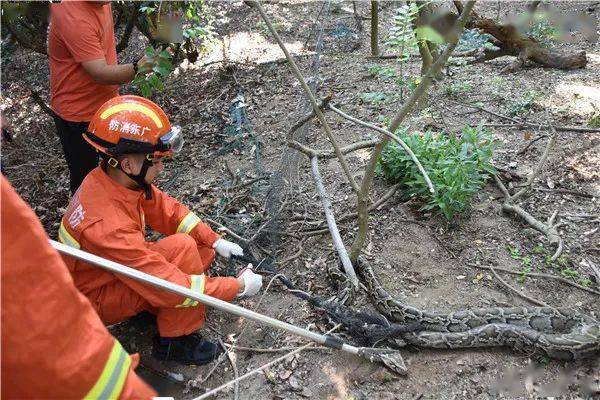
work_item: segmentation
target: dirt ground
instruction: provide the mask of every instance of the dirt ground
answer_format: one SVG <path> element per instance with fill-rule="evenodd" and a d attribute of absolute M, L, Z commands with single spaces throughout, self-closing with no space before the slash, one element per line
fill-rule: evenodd
<path fill-rule="evenodd" d="M 200 215 L 223 224 L 247 239 L 266 221 L 270 196 L 282 195 L 286 200 L 279 223 L 253 248 L 257 254 L 274 256 L 280 272 L 290 277 L 299 288 L 328 297 L 335 294 L 326 278 L 325 265 L 334 261 L 330 235 L 306 236 L 306 231 L 322 226 L 324 217 L 305 156 L 301 156 L 298 173 L 285 176 L 289 183 L 286 191 L 269 190 L 273 177 L 242 186 L 248 180 L 281 171 L 291 151 L 285 146 L 288 130 L 303 114 L 305 103 L 302 91 L 256 12 L 240 3 L 215 3 L 219 46 L 192 66 L 185 62 L 168 81 L 164 92 L 152 96 L 174 121 L 182 125 L 188 139 L 184 151 L 168 164 L 158 186 L 191 207 Z M 398 194 L 372 215 L 365 254 L 391 294 L 413 306 L 444 311 L 487 306 L 530 305 L 476 264 L 523 271 L 523 258 L 530 258 L 532 272 L 560 275 L 567 269 L 574 271 L 572 280 L 600 291 L 592 266 L 600 266 L 600 133 L 560 131 L 556 146 L 530 194 L 519 204 L 542 222 L 557 210 L 565 249 L 561 262 L 546 266 L 544 258 L 552 249 L 543 235 L 501 211 L 501 194 L 491 182 L 477 195 L 471 210 L 449 225 L 442 217 L 423 214 L 413 202 L 403 202 Z M 535 358 L 506 349 L 402 350 L 410 372 L 406 377 L 397 377 L 386 369 L 353 356 L 320 349 L 302 352 L 239 383 L 239 399 L 446 399 L 531 398 L 542 396 L 570 399 L 600 397 L 600 359 L 569 363 Z M 536 97 L 518 117 L 546 127 L 549 118 L 557 125 L 584 126 L 600 108 L 600 45 L 581 42 L 555 45 L 565 51 L 586 50 L 589 59 L 586 69 L 567 71 L 529 67 L 512 74 L 500 74 L 500 70 L 513 60 L 507 57 L 481 64 L 449 67 L 430 92 L 429 101 L 407 121 L 415 130 L 434 129 L 456 134 L 468 123 L 506 124 L 507 120 L 468 106 L 474 104 L 506 116 L 529 91 Z M 334 93 L 334 103 L 352 116 L 376 123 L 398 111 L 401 103 L 394 83 L 369 75 L 368 66 L 398 67 L 397 60 L 369 59 L 369 20 L 363 20 L 361 32 L 351 12 L 351 3 L 284 1 L 264 6 L 307 75 L 319 30 L 323 29 L 318 96 Z M 16 190 L 30 203 L 53 238 L 68 201 L 68 174 L 52 120 L 32 100 L 26 85 L 35 88 L 48 100 L 48 66 L 45 57 L 17 48 L 2 64 L 2 105 L 15 133 L 14 140 L 2 146 L 2 166 Z M 256 350 L 299 346 L 306 342 L 286 333 L 210 310 L 205 335 L 251 349 L 232 352 L 232 359 L 201 367 L 185 367 L 155 361 L 150 354 L 155 329 L 151 320 L 140 318 L 110 327 L 128 351 L 141 353 L 140 373 L 156 382 L 161 394 L 189 400 L 286 353 Z M 549 131 L 504 126 L 494 127 L 494 136 L 500 143 L 493 164 L 522 183 L 539 160 L 548 139 L 531 142 Z M 600 318 L 599 296 L 553 280 L 502 274 L 503 279 L 528 295 L 554 306 L 569 307 Z M 332 328 L 323 317 L 284 290 L 278 282 L 266 287 L 262 295 L 238 303 L 254 310 L 312 330 L 326 331 Z M 337 216 L 355 208 L 355 199 L 337 160 L 320 161 L 321 170 Z M 346 144 L 375 137 L 374 133 L 328 114 L 338 142 Z M 475 10 L 493 16 L 524 9 L 521 3 L 481 2 Z M 395 10 L 393 3 L 382 4 L 380 43 L 388 36 Z M 362 150 L 347 156 L 354 175 L 360 178 L 371 151 Z M 330 149 L 316 121 L 308 129 L 307 142 L 313 148 Z M 559 4 L 563 9 L 586 10 L 599 20 L 599 2 Z M 119 58 L 121 62 L 132 61 L 145 45 L 141 34 Z M 233 109 L 242 94 L 249 123 L 237 128 Z M 376 104 L 362 102 L 359 95 L 369 92 L 390 93 L 389 101 Z M 345 244 L 350 245 L 356 232 L 355 220 L 339 224 Z M 390 188 L 387 182 L 377 178 L 371 199 L 377 199 Z M 416 76 L 421 64 L 415 56 L 405 66 L 405 73 Z M 214 273 L 229 274 L 239 267 L 218 261 Z M 363 292 L 353 302 L 356 309 L 373 309 Z M 368 16 L 368 2 L 358 2 L 359 14 Z M 218 398 L 235 398 L 231 387 L 219 393 Z M 133 93 L 133 88 L 125 86 L 121 93 Z M 230 62 L 218 62 L 225 55 Z"/>

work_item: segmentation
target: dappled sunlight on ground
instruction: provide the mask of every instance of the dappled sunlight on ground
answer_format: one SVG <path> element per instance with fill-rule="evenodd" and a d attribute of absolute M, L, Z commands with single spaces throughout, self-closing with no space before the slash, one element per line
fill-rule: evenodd
<path fill-rule="evenodd" d="M 346 380 L 344 376 L 334 368 L 328 365 L 322 368 L 323 373 L 328 376 L 330 380 L 334 386 L 337 392 L 337 395 L 331 395 L 327 398 L 331 400 L 338 399 L 346 399 L 348 395 L 348 389 Z"/>
<path fill-rule="evenodd" d="M 600 109 L 600 88 L 592 83 L 590 83 L 576 81 L 572 82 L 561 82 L 556 86 L 554 100 L 553 98 L 554 105 L 573 114 L 583 117 L 589 118 Z"/>
<path fill-rule="evenodd" d="M 235 62 L 248 62 L 260 64 L 274 61 L 284 59 L 285 56 L 279 47 L 274 41 L 269 41 L 262 33 L 242 31 L 227 36 L 215 43 L 209 53 L 201 57 L 193 64 L 189 64 L 187 60 L 184 60 L 180 67 L 185 70 L 201 68 L 205 64 L 225 59 Z M 285 43 L 287 49 L 293 55 L 306 53 L 301 42 L 295 41 Z"/>

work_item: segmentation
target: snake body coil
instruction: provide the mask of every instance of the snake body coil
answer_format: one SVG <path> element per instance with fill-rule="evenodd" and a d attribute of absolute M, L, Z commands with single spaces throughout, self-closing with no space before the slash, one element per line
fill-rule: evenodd
<path fill-rule="evenodd" d="M 448 313 L 426 311 L 405 304 L 390 295 L 382 286 L 371 267 L 362 263 L 359 269 L 375 307 L 392 322 L 406 324 L 417 324 L 418 330 L 414 332 L 403 332 L 398 339 L 415 346 L 446 349 L 500 346 L 507 346 L 519 351 L 530 353 L 536 352 L 556 359 L 571 360 L 596 357 L 600 357 L 600 325 L 591 317 L 566 309 L 558 309 L 547 307 L 512 307 L 508 308 L 494 307 L 462 310 Z"/>

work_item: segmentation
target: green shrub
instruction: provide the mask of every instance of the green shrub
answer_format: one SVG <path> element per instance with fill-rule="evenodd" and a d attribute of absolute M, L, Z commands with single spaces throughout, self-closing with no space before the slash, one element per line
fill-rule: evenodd
<path fill-rule="evenodd" d="M 365 93 L 361 93 L 359 97 L 363 103 L 378 104 L 384 104 L 390 102 L 394 97 L 390 94 L 382 92 L 367 92 Z"/>
<path fill-rule="evenodd" d="M 470 82 L 461 80 L 459 80 L 446 85 L 444 88 L 444 92 L 451 98 L 461 98 L 467 93 L 472 90 L 472 86 Z"/>
<path fill-rule="evenodd" d="M 600 112 L 598 112 L 593 115 L 588 122 L 588 126 L 592 128 L 600 128 Z"/>
<path fill-rule="evenodd" d="M 479 126 L 478 127 L 465 127 L 460 137 L 431 132 L 408 134 L 399 130 L 397 133 L 413 151 L 427 172 L 436 190 L 436 194 L 431 194 L 423 177 L 414 163 L 402 148 L 394 142 L 387 145 L 382 154 L 379 164 L 379 170 L 386 179 L 404 186 L 405 197 L 417 197 L 426 201 L 421 210 L 431 210 L 440 212 L 449 220 L 469 207 L 472 198 L 495 171 L 491 162 L 494 148 L 496 144 L 492 139 L 491 131 Z"/>
<path fill-rule="evenodd" d="M 510 116 L 515 116 L 527 114 L 535 105 L 535 100 L 539 97 L 539 93 L 535 91 L 530 90 L 525 92 L 523 96 L 507 100 L 505 106 L 506 113 Z"/>

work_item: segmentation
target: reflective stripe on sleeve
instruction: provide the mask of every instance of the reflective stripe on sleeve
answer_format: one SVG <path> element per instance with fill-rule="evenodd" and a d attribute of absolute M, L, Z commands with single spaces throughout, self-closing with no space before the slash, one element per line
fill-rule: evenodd
<path fill-rule="evenodd" d="M 128 354 L 123 348 L 119 342 L 115 340 L 114 344 L 103 370 L 100 376 L 90 391 L 86 395 L 83 399 L 95 399 L 102 400 L 117 399 L 122 391 L 131 363 L 131 359 Z"/>
<path fill-rule="evenodd" d="M 64 225 L 62 221 L 61 222 L 59 230 L 58 237 L 58 238 L 60 242 L 74 248 L 79 249 L 80 249 L 80 245 L 67 230 Z"/>
<path fill-rule="evenodd" d="M 191 275 L 191 282 L 190 289 L 195 292 L 200 294 L 204 294 L 205 282 L 205 275 L 203 274 L 201 275 Z M 186 298 L 184 302 L 176 307 L 196 307 L 199 303 L 198 301 L 188 298 Z"/>
<path fill-rule="evenodd" d="M 177 233 L 188 233 L 200 222 L 201 222 L 200 218 L 197 216 L 192 212 L 190 212 L 183 218 L 179 225 L 177 229 Z"/>

